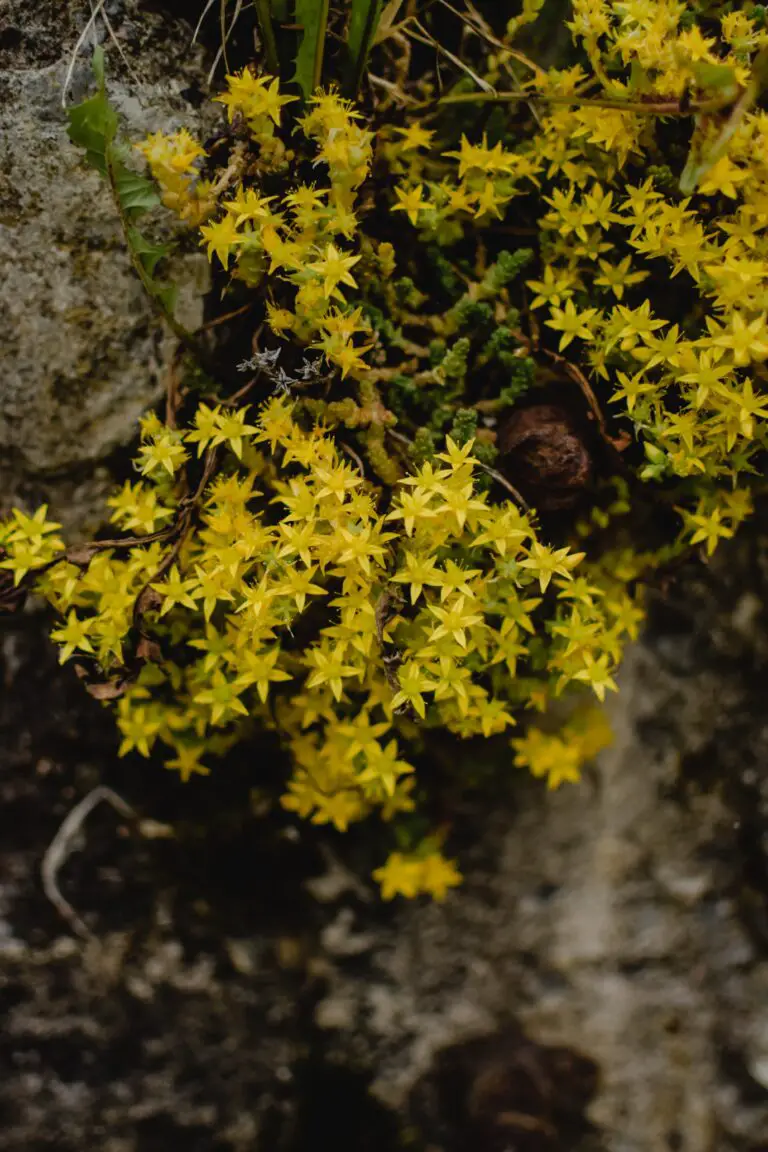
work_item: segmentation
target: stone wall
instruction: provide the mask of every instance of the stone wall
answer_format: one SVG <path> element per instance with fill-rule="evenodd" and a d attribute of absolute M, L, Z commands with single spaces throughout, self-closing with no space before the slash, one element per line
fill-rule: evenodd
<path fill-rule="evenodd" d="M 0 9 L 0 262 L 5 272 L 0 283 L 0 507 L 16 499 L 50 498 L 66 521 L 83 529 L 97 518 L 106 477 L 99 466 L 135 435 L 137 416 L 160 394 L 174 345 L 157 320 L 126 256 L 114 206 L 99 176 L 83 166 L 79 152 L 68 141 L 62 97 L 77 37 L 87 20 L 87 4 L 11 0 Z M 191 26 L 131 0 L 106 6 L 125 61 L 106 38 L 110 98 L 120 112 L 128 138 L 139 139 L 149 131 L 198 124 L 199 91 L 204 78 L 201 51 L 190 46 Z M 182 284 L 181 312 L 187 323 L 199 322 L 205 259 L 194 254 L 177 259 L 173 274 Z M 68 102 L 84 98 L 90 81 L 91 39 L 86 40 L 76 59 L 67 95 Z M 106 37 L 103 25 L 97 22 L 100 39 Z"/>

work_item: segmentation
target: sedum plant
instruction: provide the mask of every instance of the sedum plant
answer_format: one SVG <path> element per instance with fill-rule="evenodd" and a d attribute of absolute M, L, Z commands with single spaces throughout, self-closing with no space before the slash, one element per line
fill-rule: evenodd
<path fill-rule="evenodd" d="M 153 184 L 129 166 L 103 91 L 72 112 L 72 133 L 110 180 L 139 276 L 174 326 L 172 292 L 154 271 L 167 253 L 137 231 L 136 219 L 160 200 L 208 255 L 218 285 L 247 317 L 250 348 L 233 383 L 226 344 L 216 351 L 182 329 L 188 372 L 162 420 L 152 412 L 142 420 L 135 475 L 110 498 L 112 536 L 68 549 L 43 507 L 31 516 L 15 508 L 0 530 L 8 604 L 33 583 L 59 615 L 52 636 L 98 697 L 113 700 L 124 753 L 156 754 L 183 779 L 210 772 L 223 752 L 261 728 L 276 732 L 294 766 L 280 803 L 301 816 L 340 829 L 375 814 L 398 828 L 399 847 L 374 874 L 385 898 L 428 892 L 440 899 L 460 878 L 441 850 L 443 834 L 413 835 L 407 821 L 422 791 L 415 768 L 432 728 L 456 737 L 507 740 L 510 759 L 556 788 L 610 739 L 601 710 L 626 642 L 639 634 L 643 584 L 700 545 L 706 556 L 749 515 L 766 444 L 768 121 L 760 105 L 768 41 L 764 11 L 727 3 L 690 6 L 676 0 L 572 0 L 572 61 L 547 70 L 534 61 L 539 0 L 524 0 L 499 35 L 474 8 L 465 19 L 484 48 L 459 83 L 439 97 L 427 82 L 412 82 L 404 112 L 366 115 L 334 87 L 292 87 L 254 66 L 230 74 L 220 96 L 227 127 L 207 145 L 181 130 L 139 143 Z M 525 713 L 546 712 L 565 694 L 571 705 L 564 726 L 528 725 Z M 415 19 L 409 5 L 397 34 L 407 37 Z"/>

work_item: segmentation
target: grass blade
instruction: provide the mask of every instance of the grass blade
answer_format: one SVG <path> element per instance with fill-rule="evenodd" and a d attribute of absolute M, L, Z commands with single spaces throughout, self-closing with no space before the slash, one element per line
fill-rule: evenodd
<path fill-rule="evenodd" d="M 370 50 L 376 34 L 381 16 L 382 0 L 352 0 L 347 39 L 347 43 L 350 59 L 350 66 L 348 88 L 352 96 L 357 91 L 361 83 Z"/>
<path fill-rule="evenodd" d="M 309 98 L 320 84 L 322 75 L 322 70 L 329 5 L 329 0 L 296 0 L 295 9 L 296 23 L 302 27 L 301 37 L 296 58 L 296 70 L 294 79 L 299 85 L 305 99 Z"/>
<path fill-rule="evenodd" d="M 270 0 L 255 0 L 255 7 L 258 24 L 265 55 L 265 61 L 270 74 L 279 76 L 279 62 L 271 10 Z"/>

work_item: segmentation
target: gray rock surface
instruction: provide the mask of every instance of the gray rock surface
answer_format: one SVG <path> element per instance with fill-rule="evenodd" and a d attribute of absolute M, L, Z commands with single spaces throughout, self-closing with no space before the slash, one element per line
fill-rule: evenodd
<path fill-rule="evenodd" d="M 94 519 L 107 478 L 97 466 L 135 434 L 137 416 L 158 396 L 175 346 L 154 315 L 126 255 L 112 202 L 98 175 L 84 167 L 77 149 L 68 142 L 62 92 L 77 36 L 87 20 L 88 6 L 74 2 L 7 0 L 0 8 L 0 263 L 5 270 L 0 285 L 0 505 L 7 506 L 13 498 L 51 497 L 62 516 L 84 528 L 83 519 Z M 200 52 L 190 47 L 190 26 L 131 0 L 106 6 L 131 73 L 107 41 L 110 97 L 120 111 L 128 138 L 139 139 L 149 131 L 197 124 L 194 91 L 203 78 Z M 176 261 L 175 277 L 181 281 L 183 320 L 199 323 L 205 259 L 196 255 Z M 91 48 L 89 40 L 78 55 L 67 100 L 82 99 L 88 90 Z"/>

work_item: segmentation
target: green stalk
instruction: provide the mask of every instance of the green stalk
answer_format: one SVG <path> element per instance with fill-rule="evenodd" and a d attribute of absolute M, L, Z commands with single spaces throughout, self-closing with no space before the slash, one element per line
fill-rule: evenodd
<path fill-rule="evenodd" d="M 733 97 L 720 97 L 699 101 L 693 101 L 686 107 L 676 100 L 656 101 L 635 101 L 616 98 L 594 98 L 541 93 L 533 91 L 519 92 L 485 92 L 479 91 L 445 96 L 435 101 L 424 101 L 412 107 L 425 108 L 453 104 L 488 103 L 512 103 L 521 101 L 549 103 L 559 105 L 613 109 L 632 112 L 645 115 L 674 116 L 688 117 L 696 114 L 719 111 L 733 104 Z"/>
<path fill-rule="evenodd" d="M 265 57 L 268 69 L 275 76 L 279 75 L 279 60 L 270 7 L 270 0 L 254 0 L 257 18 L 265 53 Z"/>

